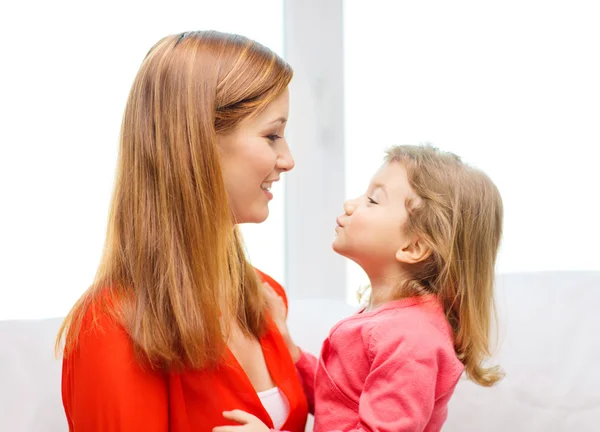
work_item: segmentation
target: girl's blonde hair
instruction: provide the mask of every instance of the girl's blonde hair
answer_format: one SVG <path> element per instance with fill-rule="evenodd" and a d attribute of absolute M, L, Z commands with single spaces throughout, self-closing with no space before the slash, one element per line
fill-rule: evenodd
<path fill-rule="evenodd" d="M 94 283 L 73 308 L 62 325 L 57 341 L 57 349 L 65 338 L 65 356 L 76 346 L 82 319 L 88 310 L 100 309 L 122 324 L 132 339 L 138 356 L 156 368 L 203 367 L 217 364 L 224 349 L 228 323 L 236 322 L 248 333 L 259 337 L 265 328 L 264 303 L 261 289 L 253 268 L 245 258 L 241 237 L 234 225 L 220 166 L 216 137 L 235 128 L 245 118 L 256 115 L 286 89 L 292 77 L 291 67 L 269 49 L 242 36 L 211 31 L 200 31 L 169 36 L 159 41 L 147 54 L 133 83 L 123 117 L 115 186 L 111 206 L 104 252 Z"/>
<path fill-rule="evenodd" d="M 408 218 L 405 229 L 407 234 L 419 236 L 431 250 L 432 254 L 426 261 L 413 266 L 411 276 L 399 289 L 401 293 L 411 295 L 434 293 L 442 299 L 448 319 L 454 331 L 455 347 L 458 356 L 464 364 L 467 375 L 478 384 L 490 387 L 504 376 L 498 367 L 487 368 L 482 364 L 491 356 L 490 347 L 491 330 L 496 313 L 494 299 L 495 264 L 502 234 L 503 206 L 499 191 L 489 177 L 481 171 L 463 163 L 459 157 L 451 153 L 443 152 L 429 145 L 418 146 L 398 146 L 390 148 L 386 153 L 386 162 L 401 162 L 406 168 L 410 185 L 420 199 L 407 202 Z"/>

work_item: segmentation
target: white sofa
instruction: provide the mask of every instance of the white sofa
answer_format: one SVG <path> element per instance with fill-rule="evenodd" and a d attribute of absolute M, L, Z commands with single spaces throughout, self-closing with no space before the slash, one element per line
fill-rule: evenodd
<path fill-rule="evenodd" d="M 444 428 L 444 432 L 486 432 L 549 431 L 590 432 L 600 429 L 600 278 L 600 273 L 545 272 L 499 276 L 497 286 L 501 336 L 497 360 L 506 369 L 506 378 L 495 388 L 481 388 L 466 380 L 461 382 L 450 405 L 449 419 Z M 53 342 L 61 319 L 34 321 L 0 321 L 0 432 L 67 432 L 60 395 L 60 362 L 53 357 Z M 298 344 L 310 351 L 318 353 L 321 341 L 335 322 L 353 312 L 353 308 L 341 301 L 317 299 L 291 299 L 289 322 Z"/>

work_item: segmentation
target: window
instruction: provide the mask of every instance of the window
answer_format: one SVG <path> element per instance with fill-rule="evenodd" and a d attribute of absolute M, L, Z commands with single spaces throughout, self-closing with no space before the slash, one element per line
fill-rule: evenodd
<path fill-rule="evenodd" d="M 243 34 L 260 42 L 281 54 L 283 50 L 283 0 L 243 1 L 178 1 L 156 4 L 135 0 L 121 3 L 86 3 L 64 0 L 51 2 L 12 3 L 11 18 L 0 28 L 3 57 L 7 61 L 0 72 L 0 108 L 3 120 L 0 132 L 0 191 L 4 203 L 0 228 L 0 262 L 2 267 L 0 289 L 0 319 L 35 318 L 65 315 L 93 279 L 100 257 L 104 241 L 108 208 L 112 190 L 121 118 L 129 88 L 146 52 L 163 36 L 188 30 L 213 29 Z M 283 278 L 283 188 L 276 189 L 269 222 L 263 227 L 243 227 L 249 251 L 256 265 L 278 278 Z"/>
<path fill-rule="evenodd" d="M 504 236 L 497 268 L 499 272 L 562 270 L 600 270 L 600 205 L 598 200 L 600 141 L 600 87 L 598 58 L 600 30 L 595 21 L 600 7 L 593 1 L 553 2 L 515 0 L 501 3 L 474 2 L 392 2 L 380 1 L 344 3 L 346 150 L 347 194 L 352 197 L 363 193 L 371 176 L 379 165 L 385 148 L 394 144 L 414 144 L 429 142 L 445 150 L 454 152 L 489 174 L 502 192 L 505 208 Z M 354 302 L 356 288 L 368 280 L 356 265 L 348 263 L 348 301 Z"/>

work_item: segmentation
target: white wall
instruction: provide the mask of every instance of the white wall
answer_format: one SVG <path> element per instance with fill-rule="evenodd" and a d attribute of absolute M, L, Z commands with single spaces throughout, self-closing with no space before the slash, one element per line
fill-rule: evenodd
<path fill-rule="evenodd" d="M 125 2 L 108 1 L 96 6 L 64 0 L 49 3 L 35 0 L 26 4 L 11 2 L 0 12 L 0 122 L 0 319 L 63 315 L 91 281 L 101 252 L 114 171 L 120 121 L 128 89 L 147 49 L 162 36 L 186 30 L 211 28 L 245 34 L 286 55 L 296 72 L 291 94 L 292 108 L 288 138 L 298 163 L 285 184 L 278 185 L 267 224 L 243 227 L 253 263 L 286 283 L 294 296 L 343 298 L 365 280 L 361 272 L 336 256 L 329 248 L 334 216 L 342 210 L 343 199 L 362 193 L 388 144 L 430 142 L 455 152 L 488 172 L 502 191 L 506 208 L 505 238 L 499 264 L 499 272 L 546 270 L 599 270 L 600 263 L 597 192 L 600 103 L 598 7 L 594 1 L 546 2 L 532 0 L 489 2 L 310 0 L 219 1 Z M 284 228 L 284 199 L 287 195 L 288 220 Z"/>
<path fill-rule="evenodd" d="M 346 139 L 346 193 L 348 197 L 363 193 L 372 174 L 380 163 L 384 148 L 394 144 L 415 144 L 428 141 L 445 150 L 453 151 L 488 173 L 499 187 L 505 203 L 505 234 L 498 265 L 498 272 L 557 270 L 600 270 L 600 209 L 598 188 L 600 184 L 600 28 L 600 4 L 592 0 L 552 2 L 537 0 L 507 0 L 502 2 L 460 1 L 375 1 L 365 2 L 346 0 L 344 4 L 344 24 Z M 348 298 L 353 300 L 356 287 L 367 280 L 357 266 L 348 264 Z"/>
<path fill-rule="evenodd" d="M 243 1 L 173 0 L 166 2 L 133 0 L 90 3 L 65 0 L 51 1 L 34 0 L 30 2 L 9 2 L 0 10 L 0 122 L 0 319 L 35 318 L 64 315 L 92 280 L 99 260 L 104 239 L 108 206 L 112 189 L 121 117 L 130 85 L 145 54 L 158 39 L 169 34 L 198 29 L 214 29 L 242 34 L 255 39 L 281 54 L 283 50 L 283 2 L 279 0 Z M 265 225 L 243 227 L 254 264 L 281 280 L 285 277 L 283 212 L 285 187 L 276 188 L 269 221 Z"/>

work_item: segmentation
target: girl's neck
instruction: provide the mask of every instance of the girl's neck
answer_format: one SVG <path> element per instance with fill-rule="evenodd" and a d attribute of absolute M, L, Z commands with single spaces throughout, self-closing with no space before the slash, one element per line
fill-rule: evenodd
<path fill-rule="evenodd" d="M 376 262 L 360 262 L 359 264 L 369 278 L 371 289 L 369 303 L 365 311 L 371 311 L 378 308 L 387 303 L 400 299 L 403 294 L 398 289 L 409 276 L 406 269 L 396 260 L 388 263 Z"/>
<path fill-rule="evenodd" d="M 369 303 L 365 311 L 367 312 L 372 311 L 392 301 L 398 300 L 401 296 L 399 289 L 402 279 L 402 278 L 396 276 L 387 278 L 381 277 L 378 278 L 370 277 L 371 289 Z"/>

